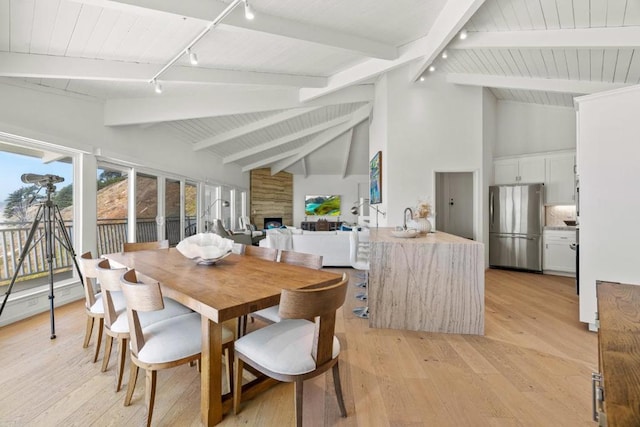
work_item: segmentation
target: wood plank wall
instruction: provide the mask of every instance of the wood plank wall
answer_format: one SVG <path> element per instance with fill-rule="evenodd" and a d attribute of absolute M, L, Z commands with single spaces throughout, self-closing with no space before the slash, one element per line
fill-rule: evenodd
<path fill-rule="evenodd" d="M 282 217 L 284 225 L 293 225 L 293 175 L 286 172 L 280 172 L 272 177 L 270 168 L 265 168 L 261 169 L 256 169 L 251 171 L 250 195 L 250 216 L 251 222 L 260 230 L 264 225 L 264 217 Z"/>

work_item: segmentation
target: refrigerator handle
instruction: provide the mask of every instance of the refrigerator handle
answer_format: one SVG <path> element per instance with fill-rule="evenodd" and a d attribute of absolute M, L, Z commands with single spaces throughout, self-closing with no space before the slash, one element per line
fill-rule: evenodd
<path fill-rule="evenodd" d="M 493 226 L 494 222 L 494 194 L 492 191 L 490 194 L 490 222 Z"/>

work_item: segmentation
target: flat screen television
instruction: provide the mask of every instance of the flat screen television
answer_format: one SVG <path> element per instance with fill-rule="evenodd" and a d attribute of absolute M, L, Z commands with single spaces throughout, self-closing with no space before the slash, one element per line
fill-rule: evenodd
<path fill-rule="evenodd" d="M 341 213 L 341 195 L 305 195 L 305 215 L 310 216 L 339 216 Z"/>

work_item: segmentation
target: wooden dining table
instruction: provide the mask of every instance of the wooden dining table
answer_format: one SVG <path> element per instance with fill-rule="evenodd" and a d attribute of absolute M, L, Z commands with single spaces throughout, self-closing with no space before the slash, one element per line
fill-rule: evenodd
<path fill-rule="evenodd" d="M 334 284 L 342 280 L 340 275 L 321 270 L 315 270 L 283 263 L 267 261 L 248 256 L 232 254 L 212 265 L 203 265 L 185 257 L 176 248 L 108 254 L 102 256 L 160 282 L 164 296 L 170 297 L 202 315 L 201 391 L 201 418 L 204 425 L 211 426 L 221 422 L 224 411 L 231 409 L 231 399 L 229 394 L 224 402 L 222 392 L 222 322 L 235 319 L 260 309 L 279 304 L 281 289 L 296 289 Z"/>

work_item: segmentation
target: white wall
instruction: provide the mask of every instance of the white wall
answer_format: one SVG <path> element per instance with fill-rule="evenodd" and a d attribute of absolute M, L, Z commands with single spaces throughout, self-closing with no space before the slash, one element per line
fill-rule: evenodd
<path fill-rule="evenodd" d="M 408 77 L 408 67 L 403 67 L 387 73 L 387 149 L 383 151 L 383 188 L 388 210 L 387 225 L 392 226 L 403 224 L 403 208 L 416 206 L 418 199 L 425 198 L 434 203 L 435 171 L 455 172 L 460 171 L 481 171 L 483 166 L 483 139 L 482 88 L 447 84 L 441 74 L 431 75 L 423 82 L 412 83 Z M 481 230 L 481 212 L 476 217 L 476 230 Z M 479 175 L 477 190 L 482 189 L 482 175 Z"/>
<path fill-rule="evenodd" d="M 483 166 L 482 175 L 484 184 L 481 193 L 481 217 L 486 221 L 482 224 L 487 224 L 489 212 L 488 193 L 488 188 L 493 179 L 493 160 L 495 147 L 497 140 L 497 111 L 498 101 L 490 90 L 485 88 L 483 91 Z M 483 241 L 488 243 L 484 245 L 485 255 L 485 268 L 489 267 L 489 230 L 488 226 L 483 226 L 482 237 Z"/>
<path fill-rule="evenodd" d="M 528 154 L 569 149 L 575 149 L 576 139 L 576 125 L 574 109 L 570 107 L 548 106 L 499 100 L 497 104 L 497 137 L 494 149 L 494 157 Z"/>
<path fill-rule="evenodd" d="M 640 276 L 638 243 L 640 239 L 640 223 L 637 216 L 640 211 L 640 198 L 637 188 L 640 179 L 638 134 L 640 136 L 640 121 L 637 116 L 640 109 L 640 86 L 578 98 L 578 144 L 577 161 L 580 180 L 580 273 L 580 321 L 594 323 L 596 309 L 596 280 L 640 284 Z"/>
<path fill-rule="evenodd" d="M 358 200 L 358 183 L 368 183 L 368 175 L 356 175 L 348 176 L 344 178 L 340 175 L 311 175 L 305 178 L 303 175 L 294 175 L 293 182 L 293 211 L 294 224 L 288 224 L 296 227 L 300 227 L 300 222 L 304 220 L 305 215 L 304 208 L 305 195 L 341 195 L 341 212 L 340 221 L 355 222 L 356 217 L 349 212 L 354 202 Z M 308 217 L 309 222 L 317 219 L 316 217 Z M 329 220 L 337 220 L 337 218 L 330 217 Z"/>

